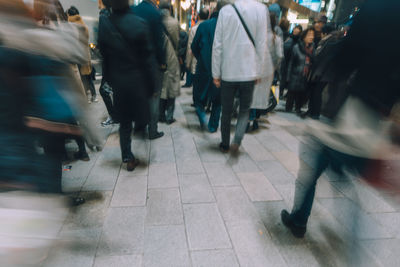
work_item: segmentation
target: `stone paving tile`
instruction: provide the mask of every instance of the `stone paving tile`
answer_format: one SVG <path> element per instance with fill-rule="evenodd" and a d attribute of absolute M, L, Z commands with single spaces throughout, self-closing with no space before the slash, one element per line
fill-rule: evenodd
<path fill-rule="evenodd" d="M 239 267 L 236 257 L 232 249 L 220 249 L 218 250 L 196 251 L 191 252 L 192 264 L 193 262 L 193 267 Z"/>
<path fill-rule="evenodd" d="M 145 232 L 144 266 L 149 267 L 155 266 L 159 267 L 168 266 L 181 266 L 183 267 L 190 266 L 190 262 L 189 253 L 186 241 L 185 228 L 183 225 L 175 225 L 173 226 L 152 226 L 146 227 Z"/>
<path fill-rule="evenodd" d="M 210 184 L 206 175 L 202 174 L 200 175 L 180 175 L 179 177 L 182 203 L 195 203 L 216 202 Z"/>
<path fill-rule="evenodd" d="M 150 165 L 148 181 L 148 187 L 151 188 L 167 188 L 178 187 L 179 185 L 176 168 L 176 164 L 174 163 L 156 163 Z"/>
<path fill-rule="evenodd" d="M 90 191 L 99 190 L 104 191 L 113 190 L 119 173 L 122 162 L 121 163 L 120 148 L 104 148 L 103 153 L 99 157 L 89 175 L 83 187 L 82 191 Z"/>
<path fill-rule="evenodd" d="M 299 140 L 286 131 L 282 130 L 278 130 L 280 131 L 270 131 L 273 136 L 274 136 L 291 151 L 294 152 L 298 153 L 299 151 L 299 144 L 300 144 Z"/>
<path fill-rule="evenodd" d="M 252 159 L 257 162 L 258 161 L 273 160 L 274 158 L 272 154 L 263 147 L 257 139 L 253 136 L 245 136 L 247 137 L 243 139 L 242 145 L 245 150 Z"/>
<path fill-rule="evenodd" d="M 152 189 L 148 191 L 147 210 L 146 221 L 146 225 L 172 225 L 183 224 L 183 215 L 182 210 L 179 189 Z"/>
<path fill-rule="evenodd" d="M 371 189 L 364 185 L 359 184 L 359 183 L 354 186 L 350 183 L 346 182 L 332 182 L 333 186 L 337 188 L 341 192 L 348 198 L 361 204 L 364 210 L 372 213 L 395 212 L 396 210 L 379 196 L 377 192 L 375 192 Z"/>
<path fill-rule="evenodd" d="M 282 151 L 287 150 L 287 147 L 283 144 L 274 136 L 268 132 L 264 132 L 266 133 L 260 133 L 260 134 L 256 136 L 256 138 L 268 151 L 273 152 L 278 152 Z"/>
<path fill-rule="evenodd" d="M 237 174 L 241 182 L 243 187 L 247 193 L 251 201 L 267 201 L 282 200 L 282 198 L 269 181 L 261 172 L 255 173 L 245 173 Z"/>
<path fill-rule="evenodd" d="M 400 213 L 396 212 L 392 213 L 373 213 L 369 215 L 382 226 L 393 236 L 398 239 L 400 239 L 400 230 L 399 226 L 400 220 Z"/>
<path fill-rule="evenodd" d="M 198 155 L 196 156 L 190 157 L 183 159 L 177 159 L 176 164 L 177 162 L 177 166 L 178 174 L 204 174 L 205 172 L 201 161 Z"/>
<path fill-rule="evenodd" d="M 306 169 L 310 169 L 310 167 L 304 163 L 300 163 L 301 159 L 300 160 L 298 156 L 295 152 L 289 151 L 281 151 L 279 152 L 273 152 L 273 154 L 280 162 L 283 166 L 284 166 L 291 172 L 297 173 L 298 172 L 300 168 L 300 164 L 304 164 L 304 168 Z"/>
<path fill-rule="evenodd" d="M 400 239 L 383 239 L 381 240 L 370 240 L 361 242 L 365 248 L 366 247 L 373 256 L 377 262 L 379 262 L 383 266 L 400 266 L 400 259 L 399 255 L 400 251 Z"/>
<path fill-rule="evenodd" d="M 348 229 L 357 229 L 356 236 L 361 239 L 375 239 L 394 238 L 388 231 L 352 202 L 350 200 L 343 198 L 338 198 L 336 199 L 319 199 L 319 201 L 323 207 L 330 211 L 330 212 L 342 225 Z"/>
<path fill-rule="evenodd" d="M 186 229 L 188 235 L 189 249 L 192 250 L 219 249 L 224 248 L 230 248 L 232 247 L 221 216 L 216 205 L 211 203 L 209 204 L 187 204 L 183 205 L 185 219 Z"/>
<path fill-rule="evenodd" d="M 94 267 L 109 267 L 113 266 L 118 267 L 141 267 L 143 258 L 142 255 L 125 255 L 123 256 L 113 256 L 97 257 L 93 266 Z"/>
<path fill-rule="evenodd" d="M 235 186 L 240 185 L 240 183 L 236 177 L 236 176 L 232 169 L 228 164 L 222 163 L 204 163 L 204 167 L 210 180 L 211 185 L 214 186 Z"/>
<path fill-rule="evenodd" d="M 102 236 L 98 248 L 96 256 L 115 256 L 131 254 L 139 254 L 143 253 L 144 243 L 144 223 L 146 215 L 146 211 L 144 207 L 126 207 L 122 208 L 109 208 L 108 215 L 104 224 Z"/>
<path fill-rule="evenodd" d="M 267 160 L 269 161 L 265 161 L 257 162 L 258 167 L 262 170 L 264 174 L 273 185 L 287 185 L 294 184 L 295 180 L 295 177 L 279 162 L 275 160 Z"/>
<path fill-rule="evenodd" d="M 243 187 L 228 187 L 224 188 L 220 187 L 215 187 L 214 192 L 217 199 L 217 203 L 220 210 L 222 216 L 226 222 L 232 221 L 253 220 L 259 220 L 258 214 L 253 205 L 250 201 L 247 195 L 242 188 Z"/>
<path fill-rule="evenodd" d="M 309 248 L 305 245 L 300 245 L 296 246 L 291 246 L 281 247 L 279 250 L 281 254 L 284 258 L 288 266 L 305 267 L 314 267 L 321 266 L 320 264 L 310 252 Z"/>
<path fill-rule="evenodd" d="M 203 162 L 211 162 L 215 163 L 217 162 L 221 163 L 225 163 L 227 160 L 224 154 L 220 152 L 218 147 L 219 141 L 215 140 L 204 140 L 196 137 L 195 141 L 197 148 L 199 154 L 202 161 Z"/>
<path fill-rule="evenodd" d="M 279 266 L 287 266 L 284 260 L 276 247 L 271 240 L 270 237 L 263 224 L 259 222 L 249 221 L 241 221 L 237 222 L 227 222 L 227 228 L 233 244 L 233 246 L 241 266 L 263 267 L 270 266 L 278 267 Z"/>
<path fill-rule="evenodd" d="M 147 176 L 119 176 L 113 195 L 111 203 L 111 207 L 137 206 L 145 206 L 147 197 Z"/>
<path fill-rule="evenodd" d="M 238 157 L 234 157 L 230 156 L 228 160 L 228 165 L 230 165 L 235 173 L 251 173 L 260 171 L 256 164 L 250 157 L 247 153 L 240 153 Z"/>

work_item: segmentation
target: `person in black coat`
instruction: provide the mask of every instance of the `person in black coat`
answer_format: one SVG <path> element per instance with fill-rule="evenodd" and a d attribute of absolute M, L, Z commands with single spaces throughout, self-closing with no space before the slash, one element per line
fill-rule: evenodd
<path fill-rule="evenodd" d="M 186 56 L 188 40 L 188 35 L 185 31 L 181 30 L 179 36 L 179 43 L 178 54 L 180 66 L 181 74 L 181 80 L 183 80 L 186 70 L 186 66 L 185 68 L 186 62 Z"/>
<path fill-rule="evenodd" d="M 210 99 L 212 104 L 212 108 L 208 126 L 208 130 L 211 132 L 216 132 L 218 128 L 221 111 L 221 100 L 220 89 L 216 88 L 213 83 L 212 72 L 212 49 L 214 40 L 214 36 L 217 23 L 218 15 L 219 10 L 223 7 L 224 3 L 220 0 L 217 5 L 217 10 L 211 15 L 210 19 L 204 22 L 199 25 L 192 43 L 191 48 L 193 55 L 197 58 L 196 73 L 194 77 L 197 84 L 193 89 L 193 95 L 195 108 L 202 128 L 204 127 L 206 118 L 205 105 L 206 107 L 208 99 Z"/>
<path fill-rule="evenodd" d="M 107 82 L 113 87 L 115 104 L 114 109 L 115 117 L 120 123 L 120 143 L 123 162 L 126 162 L 128 171 L 133 171 L 138 164 L 138 160 L 134 156 L 131 150 L 132 121 L 141 125 L 146 125 L 150 119 L 148 98 L 154 94 L 154 78 L 156 74 L 154 70 L 155 61 L 155 57 L 149 37 L 149 31 L 145 21 L 135 15 L 129 7 L 129 0 L 112 0 L 113 13 L 108 17 L 100 17 L 99 28 L 99 48 L 105 62 L 107 77 Z"/>
<path fill-rule="evenodd" d="M 284 59 L 282 60 L 280 78 L 280 98 L 284 97 L 283 96 L 284 90 L 287 89 L 287 74 L 293 48 L 299 41 L 301 33 L 302 33 L 303 29 L 301 25 L 297 25 L 293 30 L 290 36 L 284 43 Z"/>
<path fill-rule="evenodd" d="M 148 26 L 150 31 L 150 41 L 155 50 L 156 58 L 156 63 L 154 67 L 158 74 L 154 77 L 155 81 L 154 95 L 151 97 L 149 102 L 150 106 L 150 110 L 149 133 L 149 137 L 151 140 L 159 138 L 163 136 L 164 132 L 158 132 L 159 109 L 160 103 L 160 96 L 163 80 L 163 74 L 166 70 L 166 51 L 164 45 L 164 36 L 165 30 L 162 21 L 162 17 L 161 13 L 157 7 L 155 0 L 144 0 L 138 5 L 131 8 L 134 14 L 144 19 Z M 135 130 L 141 130 L 146 126 L 142 125 L 136 126 L 135 124 Z"/>
<path fill-rule="evenodd" d="M 307 78 L 310 73 L 312 65 L 312 61 L 314 46 L 313 42 L 314 36 L 314 31 L 311 27 L 305 31 L 301 34 L 300 42 L 294 46 L 292 52 L 291 59 L 289 63 L 288 74 L 287 78 L 288 80 L 288 92 L 286 104 L 286 111 L 291 111 L 293 107 L 293 104 L 295 104 L 295 109 L 297 114 L 300 114 L 303 103 L 305 96 L 307 85 Z"/>

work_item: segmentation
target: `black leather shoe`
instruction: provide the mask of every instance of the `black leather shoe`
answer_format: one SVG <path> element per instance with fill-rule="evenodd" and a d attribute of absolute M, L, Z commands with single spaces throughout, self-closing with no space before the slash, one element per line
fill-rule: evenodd
<path fill-rule="evenodd" d="M 135 170 L 135 169 L 139 164 L 140 163 L 139 160 L 135 159 L 133 159 L 127 162 L 127 171 L 131 172 L 131 171 Z"/>
<path fill-rule="evenodd" d="M 160 138 L 164 136 L 164 132 L 159 132 L 157 133 L 153 136 L 149 136 L 149 138 L 150 140 L 154 140 Z"/>
<path fill-rule="evenodd" d="M 292 220 L 288 211 L 286 210 L 282 210 L 281 214 L 281 218 L 282 222 L 286 227 L 290 229 L 293 235 L 297 238 L 303 238 L 306 232 L 306 227 L 298 226 L 295 225 Z"/>
<path fill-rule="evenodd" d="M 229 146 L 226 146 L 221 143 L 220 142 L 219 148 L 222 153 L 228 153 L 229 151 Z"/>
<path fill-rule="evenodd" d="M 170 125 L 174 123 L 175 122 L 177 121 L 174 119 L 169 119 L 171 120 L 167 120 L 166 123 L 168 125 Z"/>

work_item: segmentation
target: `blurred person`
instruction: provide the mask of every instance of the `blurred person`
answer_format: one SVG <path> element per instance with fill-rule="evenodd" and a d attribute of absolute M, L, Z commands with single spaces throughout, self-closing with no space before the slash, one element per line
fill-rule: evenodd
<path fill-rule="evenodd" d="M 106 81 L 107 80 L 106 75 L 107 75 L 106 71 L 108 67 L 104 66 L 104 61 L 102 61 L 102 78 L 99 90 L 99 92 L 107 109 L 108 115 L 107 119 L 100 123 L 103 127 L 118 123 L 113 117 L 114 117 L 113 108 L 112 89 Z M 99 13 L 99 17 L 103 16 L 107 17 L 110 16 L 111 12 L 111 5 L 110 0 L 98 0 L 98 7 L 100 11 Z"/>
<path fill-rule="evenodd" d="M 80 74 L 85 90 L 86 94 L 91 93 L 91 97 L 88 96 L 88 102 L 89 104 L 93 102 L 98 102 L 97 95 L 91 74 L 92 72 L 92 68 L 90 54 L 90 48 L 88 43 L 87 47 L 89 56 L 87 60 L 87 64 L 79 66 L 79 70 Z M 67 10 L 68 20 L 69 22 L 78 24 L 84 27 L 85 29 L 86 38 L 89 40 L 89 32 L 87 27 L 79 13 L 79 11 L 76 7 L 72 6 Z"/>
<path fill-rule="evenodd" d="M 189 87 L 193 85 L 193 92 L 195 89 L 195 87 L 193 79 L 195 74 L 196 69 L 197 61 L 193 54 L 191 50 L 191 46 L 193 41 L 193 39 L 200 24 L 204 21 L 208 19 L 209 15 L 209 10 L 206 8 L 202 8 L 199 13 L 197 23 L 190 29 L 189 34 L 188 44 L 187 51 L 186 59 L 187 77 L 187 81 L 185 85 L 182 87 Z"/>
<path fill-rule="evenodd" d="M 335 74 L 332 64 L 336 56 L 342 40 L 343 33 L 336 31 L 335 25 L 332 23 L 327 23 L 322 30 L 322 38 L 318 46 L 315 51 L 312 68 L 308 82 L 309 88 L 309 94 L 310 92 L 308 111 L 302 117 L 309 116 L 313 119 L 319 119 L 321 113 L 322 99 L 322 92 L 327 85 L 329 83 L 334 81 Z"/>
<path fill-rule="evenodd" d="M 269 15 L 270 17 L 274 17 L 275 22 L 279 21 L 280 16 L 281 12 L 281 9 L 278 3 L 273 3 L 273 4 L 269 6 Z M 280 26 L 276 22 L 272 29 L 275 33 L 277 35 L 282 39 L 280 40 L 284 40 L 284 33 Z"/>
<path fill-rule="evenodd" d="M 215 86 L 221 89 L 222 112 L 221 125 L 221 134 L 222 140 L 220 146 L 220 150 L 225 153 L 231 150 L 232 153 L 237 153 L 240 145 L 245 133 L 249 117 L 249 109 L 252 101 L 255 83 L 262 75 L 262 63 L 264 61 L 267 39 L 267 26 L 268 24 L 266 6 L 252 0 L 247 1 L 239 0 L 233 5 L 229 5 L 222 8 L 219 14 L 214 40 L 212 54 L 212 73 Z M 236 128 L 235 136 L 230 148 L 230 136 L 231 120 L 233 109 L 234 97 L 238 93 L 240 101 L 239 113 Z"/>
<path fill-rule="evenodd" d="M 111 0 L 112 14 L 108 17 L 104 16 L 100 16 L 98 42 L 99 48 L 105 62 L 107 77 L 107 81 L 113 89 L 114 97 L 114 111 L 116 119 L 120 122 L 120 144 L 122 156 L 122 161 L 127 164 L 127 170 L 132 171 L 138 166 L 139 162 L 132 153 L 131 146 L 132 122 L 139 123 L 145 125 L 150 121 L 149 103 L 148 98 L 154 94 L 155 86 L 155 57 L 152 48 L 152 44 L 149 37 L 149 30 L 144 20 L 134 14 L 134 12 L 129 7 L 129 0 Z"/>
<path fill-rule="evenodd" d="M 185 73 L 187 72 L 186 67 L 186 56 L 187 52 L 188 36 L 187 32 L 183 30 L 180 30 L 179 39 L 179 45 L 178 54 L 180 66 L 180 76 L 181 80 L 184 80 Z"/>
<path fill-rule="evenodd" d="M 282 17 L 279 23 L 279 27 L 280 27 L 283 33 L 283 40 L 281 41 L 285 42 L 290 36 L 290 32 L 289 30 L 290 28 L 290 24 L 289 20 L 285 17 Z"/>
<path fill-rule="evenodd" d="M 318 15 L 318 16 L 313 24 L 314 32 L 315 30 L 315 35 L 314 42 L 315 46 L 319 46 L 318 45 L 322 38 L 322 30 L 325 25 L 326 25 L 327 21 L 327 17 L 324 15 Z"/>
<path fill-rule="evenodd" d="M 303 237 L 307 229 L 307 225 L 314 199 L 316 183 L 324 171 L 329 167 L 335 170 L 341 170 L 340 174 L 348 178 L 355 177 L 365 172 L 370 159 L 385 159 L 386 154 L 377 154 L 384 147 L 390 146 L 389 139 L 397 139 L 400 135 L 399 131 L 395 129 L 399 126 L 398 116 L 390 116 L 400 99 L 399 83 L 400 79 L 398 63 L 400 59 L 400 54 L 397 43 L 397 36 L 392 34 L 400 23 L 398 12 L 400 8 L 400 2 L 388 0 L 372 0 L 366 2 L 356 17 L 351 28 L 334 60 L 336 79 L 342 79 L 347 80 L 349 76 L 353 76 L 352 81 L 348 88 L 349 96 L 344 102 L 336 115 L 332 118 L 332 122 L 328 124 L 313 120 L 309 122 L 310 135 L 316 140 L 318 146 L 313 148 L 315 160 L 311 163 L 312 173 L 302 171 L 307 166 L 301 166 L 297 180 L 293 208 L 291 212 L 283 210 L 281 214 L 282 223 L 297 237 Z M 382 36 L 386 36 L 385 49 L 376 49 L 376 45 L 382 41 Z M 351 249 L 348 256 L 352 260 L 358 257 Z M 348 228 L 358 230 L 357 225 L 349 225 Z M 357 222 L 360 218 L 356 216 L 352 221 Z M 356 239 L 353 235 L 351 242 Z M 387 132 L 388 128 L 393 130 Z"/>
<path fill-rule="evenodd" d="M 161 13 L 157 6 L 157 0 L 143 0 L 140 4 L 132 8 L 135 14 L 146 21 L 150 30 L 150 39 L 152 46 L 155 51 L 157 62 L 156 60 L 157 65 L 153 67 L 158 71 L 158 75 L 155 77 L 156 81 L 153 96 L 149 97 L 150 109 L 150 122 L 148 123 L 149 139 L 152 140 L 163 137 L 164 133 L 158 131 L 159 112 L 160 102 L 160 96 L 163 85 L 163 75 L 167 68 L 166 61 L 166 51 L 164 45 L 164 31 Z M 140 131 L 144 126 L 140 124 L 135 125 L 135 130 Z"/>
<path fill-rule="evenodd" d="M 301 34 L 300 40 L 293 48 L 291 57 L 288 68 L 288 76 L 287 74 L 288 86 L 287 84 L 288 91 L 285 110 L 288 112 L 292 111 L 294 104 L 295 106 L 295 110 L 298 115 L 302 114 L 301 113 L 301 109 L 303 105 L 306 94 L 307 84 L 307 78 L 310 73 L 312 65 L 312 60 L 314 52 L 314 32 L 315 32 L 313 28 L 309 28 Z"/>
<path fill-rule="evenodd" d="M 280 98 L 283 98 L 284 92 L 286 88 L 287 90 L 287 82 L 288 82 L 287 78 L 288 69 L 290 60 L 292 55 L 293 47 L 299 42 L 301 33 L 302 33 L 303 29 L 301 25 L 296 25 L 293 30 L 290 36 L 284 43 L 284 57 L 281 65 L 280 80 Z"/>
<path fill-rule="evenodd" d="M 197 64 L 195 74 L 196 89 L 194 91 L 194 104 L 200 123 L 201 128 L 204 128 L 206 123 L 206 114 L 205 107 L 207 102 L 210 98 L 211 104 L 211 113 L 208 124 L 208 128 L 209 132 L 213 133 L 217 131 L 219 124 L 221 109 L 221 89 L 216 87 L 213 83 L 212 72 L 212 50 L 219 11 L 228 2 L 220 1 L 217 4 L 216 10 L 212 13 L 210 19 L 203 22 L 199 25 L 197 29 L 191 45 L 191 50 L 196 59 Z M 201 17 L 205 15 L 204 9 L 201 15 Z"/>
<path fill-rule="evenodd" d="M 160 2 L 160 7 L 163 18 L 163 22 L 165 26 L 165 36 L 164 40 L 166 49 L 166 60 L 167 68 L 163 77 L 163 87 L 161 92 L 160 109 L 160 117 L 159 121 L 171 124 L 177 121 L 173 118 L 175 107 L 175 100 L 180 94 L 180 64 L 178 60 L 178 52 L 180 39 L 179 34 L 180 30 L 179 23 L 176 19 L 172 17 L 170 12 L 171 6 L 168 0 L 164 0 Z"/>
<path fill-rule="evenodd" d="M 262 62 L 262 67 L 261 78 L 259 82 L 255 85 L 253 96 L 253 100 L 251 105 L 249 121 L 246 132 L 257 130 L 259 128 L 258 121 L 261 115 L 266 113 L 265 111 L 269 105 L 269 97 L 275 74 L 275 71 L 279 69 L 281 61 L 283 57 L 283 43 L 281 38 L 275 30 L 277 29 L 277 19 L 275 13 L 270 13 L 267 10 L 267 19 L 269 20 L 268 27 L 265 29 L 267 33 L 267 47 L 265 50 L 264 62 Z M 252 128 L 250 128 L 250 123 L 253 122 Z"/>

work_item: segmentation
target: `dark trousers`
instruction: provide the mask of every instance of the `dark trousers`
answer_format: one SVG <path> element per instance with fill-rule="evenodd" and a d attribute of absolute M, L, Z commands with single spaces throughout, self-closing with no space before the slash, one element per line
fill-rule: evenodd
<path fill-rule="evenodd" d="M 319 117 L 321 113 L 322 99 L 322 92 L 323 90 L 327 84 L 326 82 L 315 82 L 310 85 L 308 112 L 311 117 Z"/>
<path fill-rule="evenodd" d="M 240 145 L 246 131 L 248 120 L 249 122 L 249 112 L 250 106 L 252 102 L 255 82 L 254 81 L 244 82 L 229 82 L 221 81 L 221 97 L 222 109 L 221 126 L 221 130 L 222 146 L 229 146 L 230 142 L 230 135 L 231 121 L 233 109 L 234 101 L 237 92 L 239 96 L 239 111 L 236 128 L 235 135 L 233 143 Z"/>
<path fill-rule="evenodd" d="M 112 89 L 108 84 L 108 83 L 103 80 L 105 79 L 103 79 L 99 90 L 100 94 L 102 97 L 109 115 L 113 120 L 113 108 L 112 93 Z"/>
<path fill-rule="evenodd" d="M 148 129 L 149 133 L 149 137 L 152 137 L 158 134 L 158 128 L 160 101 L 160 93 L 162 89 L 162 83 L 164 74 L 162 71 L 158 71 L 156 79 L 156 85 L 155 92 L 158 92 L 151 96 L 149 100 L 150 112 L 150 120 Z"/>
<path fill-rule="evenodd" d="M 62 160 L 66 154 L 65 147 L 65 137 L 51 134 L 47 134 L 49 135 L 44 136 L 42 144 L 43 144 L 43 148 L 45 153 L 45 160 L 47 168 L 46 167 L 48 177 L 50 177 L 47 192 L 54 193 L 58 194 L 62 192 Z"/>
<path fill-rule="evenodd" d="M 294 104 L 296 112 L 300 113 L 304 102 L 305 92 L 303 91 L 288 91 L 287 95 L 286 106 L 286 111 L 292 111 L 293 107 Z"/>
<path fill-rule="evenodd" d="M 131 147 L 131 137 L 133 128 L 132 125 L 132 120 L 124 118 L 122 118 L 120 122 L 119 132 L 120 136 L 120 145 L 122 157 L 123 162 L 127 162 L 135 158 L 132 152 Z"/>
<path fill-rule="evenodd" d="M 89 74 L 90 75 L 81 75 L 81 79 L 85 89 L 86 94 L 89 90 L 93 99 L 94 98 L 95 98 L 97 94 L 95 88 L 92 78 L 93 77 Z"/>
<path fill-rule="evenodd" d="M 187 69 L 186 76 L 186 82 L 184 86 L 184 87 L 188 87 L 192 86 L 193 82 L 193 74 L 188 70 Z"/>
<path fill-rule="evenodd" d="M 362 172 L 366 165 L 367 160 L 362 158 L 357 157 L 342 153 L 323 145 L 318 145 L 320 146 L 316 153 L 307 147 L 309 146 L 304 144 L 299 148 L 301 149 L 300 154 L 306 153 L 313 154 L 313 161 L 311 164 L 312 170 L 311 172 L 307 171 L 309 167 L 303 162 L 300 166 L 299 175 L 296 180 L 294 202 L 291 217 L 294 223 L 299 226 L 306 226 L 310 215 L 314 199 L 317 181 L 324 171 L 329 167 L 335 167 L 336 170 L 341 170 L 345 169 L 355 174 Z"/>
<path fill-rule="evenodd" d="M 161 99 L 160 102 L 160 121 L 171 121 L 173 118 L 173 116 L 175 108 L 175 98 L 170 98 L 168 99 Z"/>

